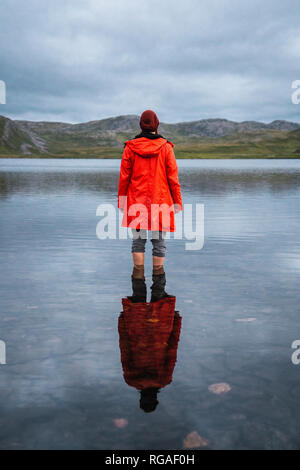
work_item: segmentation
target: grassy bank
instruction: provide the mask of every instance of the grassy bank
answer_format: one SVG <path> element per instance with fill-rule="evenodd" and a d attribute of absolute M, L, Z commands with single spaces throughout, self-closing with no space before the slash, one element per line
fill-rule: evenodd
<path fill-rule="evenodd" d="M 249 159 L 253 159 L 266 158 L 273 159 L 277 158 L 296 159 L 300 158 L 300 131 L 297 130 L 292 132 L 274 131 L 251 133 L 236 134 L 220 138 L 200 138 L 198 137 L 171 139 L 175 145 L 174 151 L 178 159 L 226 159 L 230 158 Z M 123 150 L 123 143 L 128 136 L 123 135 L 117 145 L 93 145 L 77 141 L 71 141 L 65 137 L 58 142 L 52 142 L 48 149 L 48 153 L 41 153 L 35 150 L 32 154 L 24 155 L 18 153 L 12 149 L 4 149 L 0 147 L 0 158 L 55 158 L 112 159 L 116 159 L 121 158 Z"/>

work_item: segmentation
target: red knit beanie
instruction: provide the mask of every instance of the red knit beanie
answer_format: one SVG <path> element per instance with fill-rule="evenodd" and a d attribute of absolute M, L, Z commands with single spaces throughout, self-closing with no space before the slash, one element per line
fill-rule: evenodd
<path fill-rule="evenodd" d="M 154 130 L 156 133 L 159 125 L 159 121 L 157 116 L 155 112 L 151 110 L 145 110 L 142 114 L 140 118 L 140 126 L 142 130 L 153 132 Z"/>

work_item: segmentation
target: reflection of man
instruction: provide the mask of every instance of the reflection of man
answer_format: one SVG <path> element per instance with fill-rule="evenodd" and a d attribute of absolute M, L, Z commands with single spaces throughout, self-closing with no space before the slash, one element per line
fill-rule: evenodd
<path fill-rule="evenodd" d="M 154 411 L 158 403 L 157 396 L 159 389 L 164 387 L 171 382 L 177 356 L 177 350 L 181 326 L 181 317 L 175 309 L 176 297 L 169 297 L 153 303 L 134 303 L 127 299 L 122 299 L 123 309 L 118 320 L 119 341 L 124 378 L 127 384 L 141 391 L 140 406 L 145 412 Z"/>

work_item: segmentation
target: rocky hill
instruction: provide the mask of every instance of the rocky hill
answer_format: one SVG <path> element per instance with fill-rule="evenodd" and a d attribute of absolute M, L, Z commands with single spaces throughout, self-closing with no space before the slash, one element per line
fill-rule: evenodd
<path fill-rule="evenodd" d="M 58 122 L 39 122 L 19 120 L 15 121 L 0 115 L 0 156 L 79 157 L 107 158 L 120 157 L 124 141 L 135 136 L 139 131 L 139 115 L 124 115 L 100 120 L 77 124 Z M 300 124 L 277 119 L 269 124 L 253 121 L 236 122 L 224 119 L 207 119 L 173 124 L 161 123 L 158 131 L 176 145 L 176 156 L 190 158 L 233 156 L 248 157 L 274 156 L 293 157 L 299 156 L 300 140 Z"/>
<path fill-rule="evenodd" d="M 27 155 L 43 153 L 47 152 L 46 144 L 36 133 L 31 131 L 24 126 L 18 124 L 18 122 L 4 117 L 0 115 L 0 152 L 5 154 L 10 153 L 23 155 Z"/>

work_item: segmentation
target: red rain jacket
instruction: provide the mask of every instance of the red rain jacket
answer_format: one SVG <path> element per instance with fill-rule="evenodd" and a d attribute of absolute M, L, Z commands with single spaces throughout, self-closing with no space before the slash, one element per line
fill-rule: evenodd
<path fill-rule="evenodd" d="M 124 210 L 122 223 L 122 227 L 127 227 L 170 232 L 175 232 L 174 204 L 178 205 L 176 210 L 182 210 L 182 200 L 176 160 L 173 149 L 174 145 L 165 138 L 149 139 L 145 136 L 126 141 L 121 163 L 118 194 L 118 207 Z"/>

